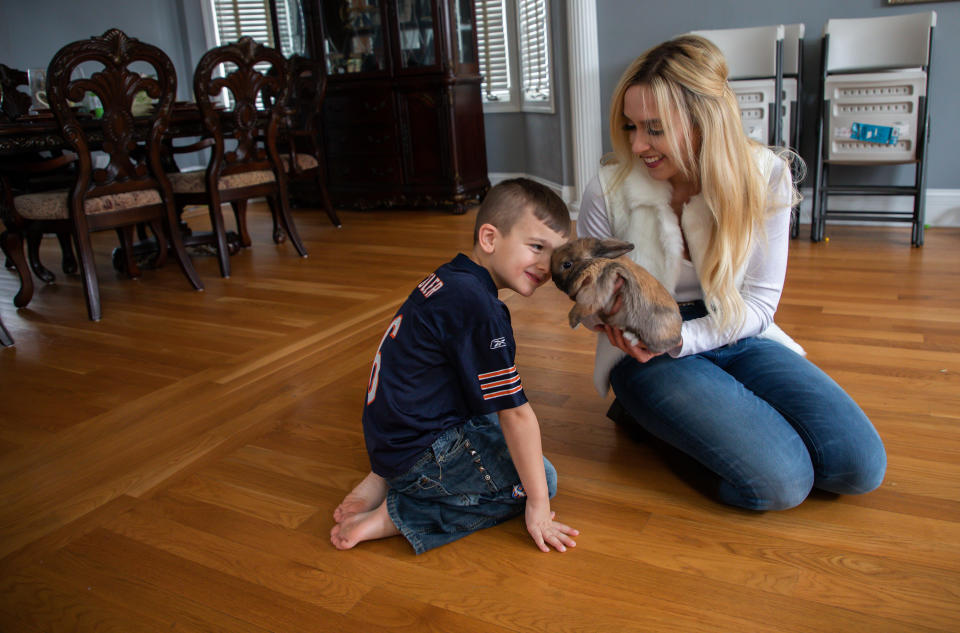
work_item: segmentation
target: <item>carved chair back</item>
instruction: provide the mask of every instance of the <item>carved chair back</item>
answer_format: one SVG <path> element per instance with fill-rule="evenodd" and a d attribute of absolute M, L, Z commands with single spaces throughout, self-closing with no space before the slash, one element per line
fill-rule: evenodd
<path fill-rule="evenodd" d="M 159 48 L 130 37 L 118 29 L 110 29 L 101 36 L 68 44 L 58 51 L 50 63 L 47 74 L 47 95 L 50 106 L 59 123 L 64 138 L 78 155 L 78 175 L 70 194 L 70 208 L 84 209 L 84 199 L 148 189 L 159 190 L 166 200 L 172 200 L 172 191 L 163 171 L 160 155 L 162 137 L 168 126 L 176 91 L 177 80 L 174 66 L 168 56 Z M 92 93 L 102 102 L 103 114 L 99 120 L 80 114 L 69 102 L 82 102 L 88 93 Z M 156 102 L 150 112 L 135 120 L 133 105 L 140 91 Z M 82 64 L 98 65 L 89 78 L 70 79 L 74 69 Z M 104 152 L 109 159 L 105 167 L 94 167 L 92 153 L 95 149 Z M 130 67 L 144 68 L 143 63 L 151 70 L 143 74 Z"/>
<path fill-rule="evenodd" d="M 278 128 L 282 121 L 288 88 L 282 79 L 286 77 L 286 61 L 278 51 L 258 43 L 249 37 L 244 37 L 236 42 L 211 49 L 200 59 L 194 75 L 194 90 L 205 128 L 213 139 L 212 154 L 207 168 L 208 190 L 216 189 L 216 182 L 220 176 L 258 170 L 273 170 L 279 184 L 282 185 L 283 170 L 276 168 L 280 163 L 277 151 Z M 228 94 L 229 109 L 225 109 L 218 99 L 225 90 Z M 229 150 L 226 142 L 229 138 L 233 141 Z M 221 65 L 225 74 L 220 76 Z"/>
<path fill-rule="evenodd" d="M 300 55 L 295 55 L 289 59 L 289 75 L 288 83 L 291 91 L 287 102 L 291 105 L 289 124 L 289 129 L 308 132 L 313 136 L 318 130 L 319 119 L 322 109 L 327 87 L 326 75 L 320 62 Z"/>

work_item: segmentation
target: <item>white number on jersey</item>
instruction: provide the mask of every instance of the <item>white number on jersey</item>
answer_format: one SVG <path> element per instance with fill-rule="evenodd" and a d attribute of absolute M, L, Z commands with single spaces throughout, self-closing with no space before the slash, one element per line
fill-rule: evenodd
<path fill-rule="evenodd" d="M 368 384 L 367 396 L 366 401 L 368 405 L 375 400 L 379 377 L 379 373 L 381 365 L 381 349 L 388 336 L 391 338 L 395 338 L 399 329 L 403 316 L 399 314 L 390 324 L 383 336 L 377 350 Z"/>

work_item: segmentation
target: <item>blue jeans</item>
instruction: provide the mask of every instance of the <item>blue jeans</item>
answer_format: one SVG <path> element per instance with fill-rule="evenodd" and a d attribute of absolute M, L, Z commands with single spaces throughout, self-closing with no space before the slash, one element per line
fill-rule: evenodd
<path fill-rule="evenodd" d="M 392 521 L 418 554 L 453 541 L 478 530 L 498 524 L 523 512 L 526 499 L 496 414 L 471 418 L 464 425 L 444 431 L 405 474 L 388 479 L 387 510 Z M 557 476 L 555 468 L 544 458 L 549 497 L 556 494 Z"/>
<path fill-rule="evenodd" d="M 814 487 L 840 494 L 860 494 L 880 486 L 886 469 L 886 453 L 880 437 L 861 409 L 831 378 L 807 360 L 774 341 L 751 337 L 718 349 L 677 359 L 662 355 L 642 364 L 629 357 L 612 369 L 610 380 L 618 401 L 643 429 L 694 459 L 715 475 L 712 493 L 727 504 L 754 510 L 786 509 L 800 504 Z"/>

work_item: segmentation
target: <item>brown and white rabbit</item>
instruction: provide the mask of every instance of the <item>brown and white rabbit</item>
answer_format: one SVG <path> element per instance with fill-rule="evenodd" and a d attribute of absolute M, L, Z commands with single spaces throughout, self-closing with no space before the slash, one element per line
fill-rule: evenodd
<path fill-rule="evenodd" d="M 653 353 L 661 353 L 680 345 L 682 320 L 677 303 L 663 286 L 645 269 L 623 255 L 635 247 L 631 243 L 613 239 L 600 240 L 595 238 L 586 237 L 570 241 L 554 251 L 551 260 L 551 271 L 554 284 L 577 303 L 569 313 L 569 321 L 572 328 L 592 317 L 624 331 L 624 337 L 633 344 L 638 337 Z M 618 293 L 623 299 L 620 309 L 611 316 L 609 312 L 615 305 Z M 618 292 L 618 279 L 624 280 Z"/>

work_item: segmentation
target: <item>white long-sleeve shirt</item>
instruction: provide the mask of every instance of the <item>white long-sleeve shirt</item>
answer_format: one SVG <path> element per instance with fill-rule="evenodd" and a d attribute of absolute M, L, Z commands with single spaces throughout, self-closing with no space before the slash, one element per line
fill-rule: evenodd
<path fill-rule="evenodd" d="M 741 329 L 721 330 L 712 317 L 708 316 L 684 322 L 682 332 L 683 346 L 670 354 L 676 358 L 718 348 L 737 340 L 762 333 L 771 325 L 783 290 L 788 254 L 790 220 L 791 180 L 788 167 L 784 161 L 778 159 L 769 177 L 770 191 L 769 199 L 778 205 L 772 209 L 765 224 L 763 239 L 756 241 L 746 266 L 744 280 L 740 288 L 745 306 L 745 319 Z M 585 189 L 579 212 L 577 232 L 580 237 L 614 238 L 632 241 L 631 236 L 613 234 L 599 175 L 595 176 Z M 704 298 L 693 263 L 683 258 L 678 264 L 676 287 L 668 289 L 677 301 L 687 301 Z"/>

